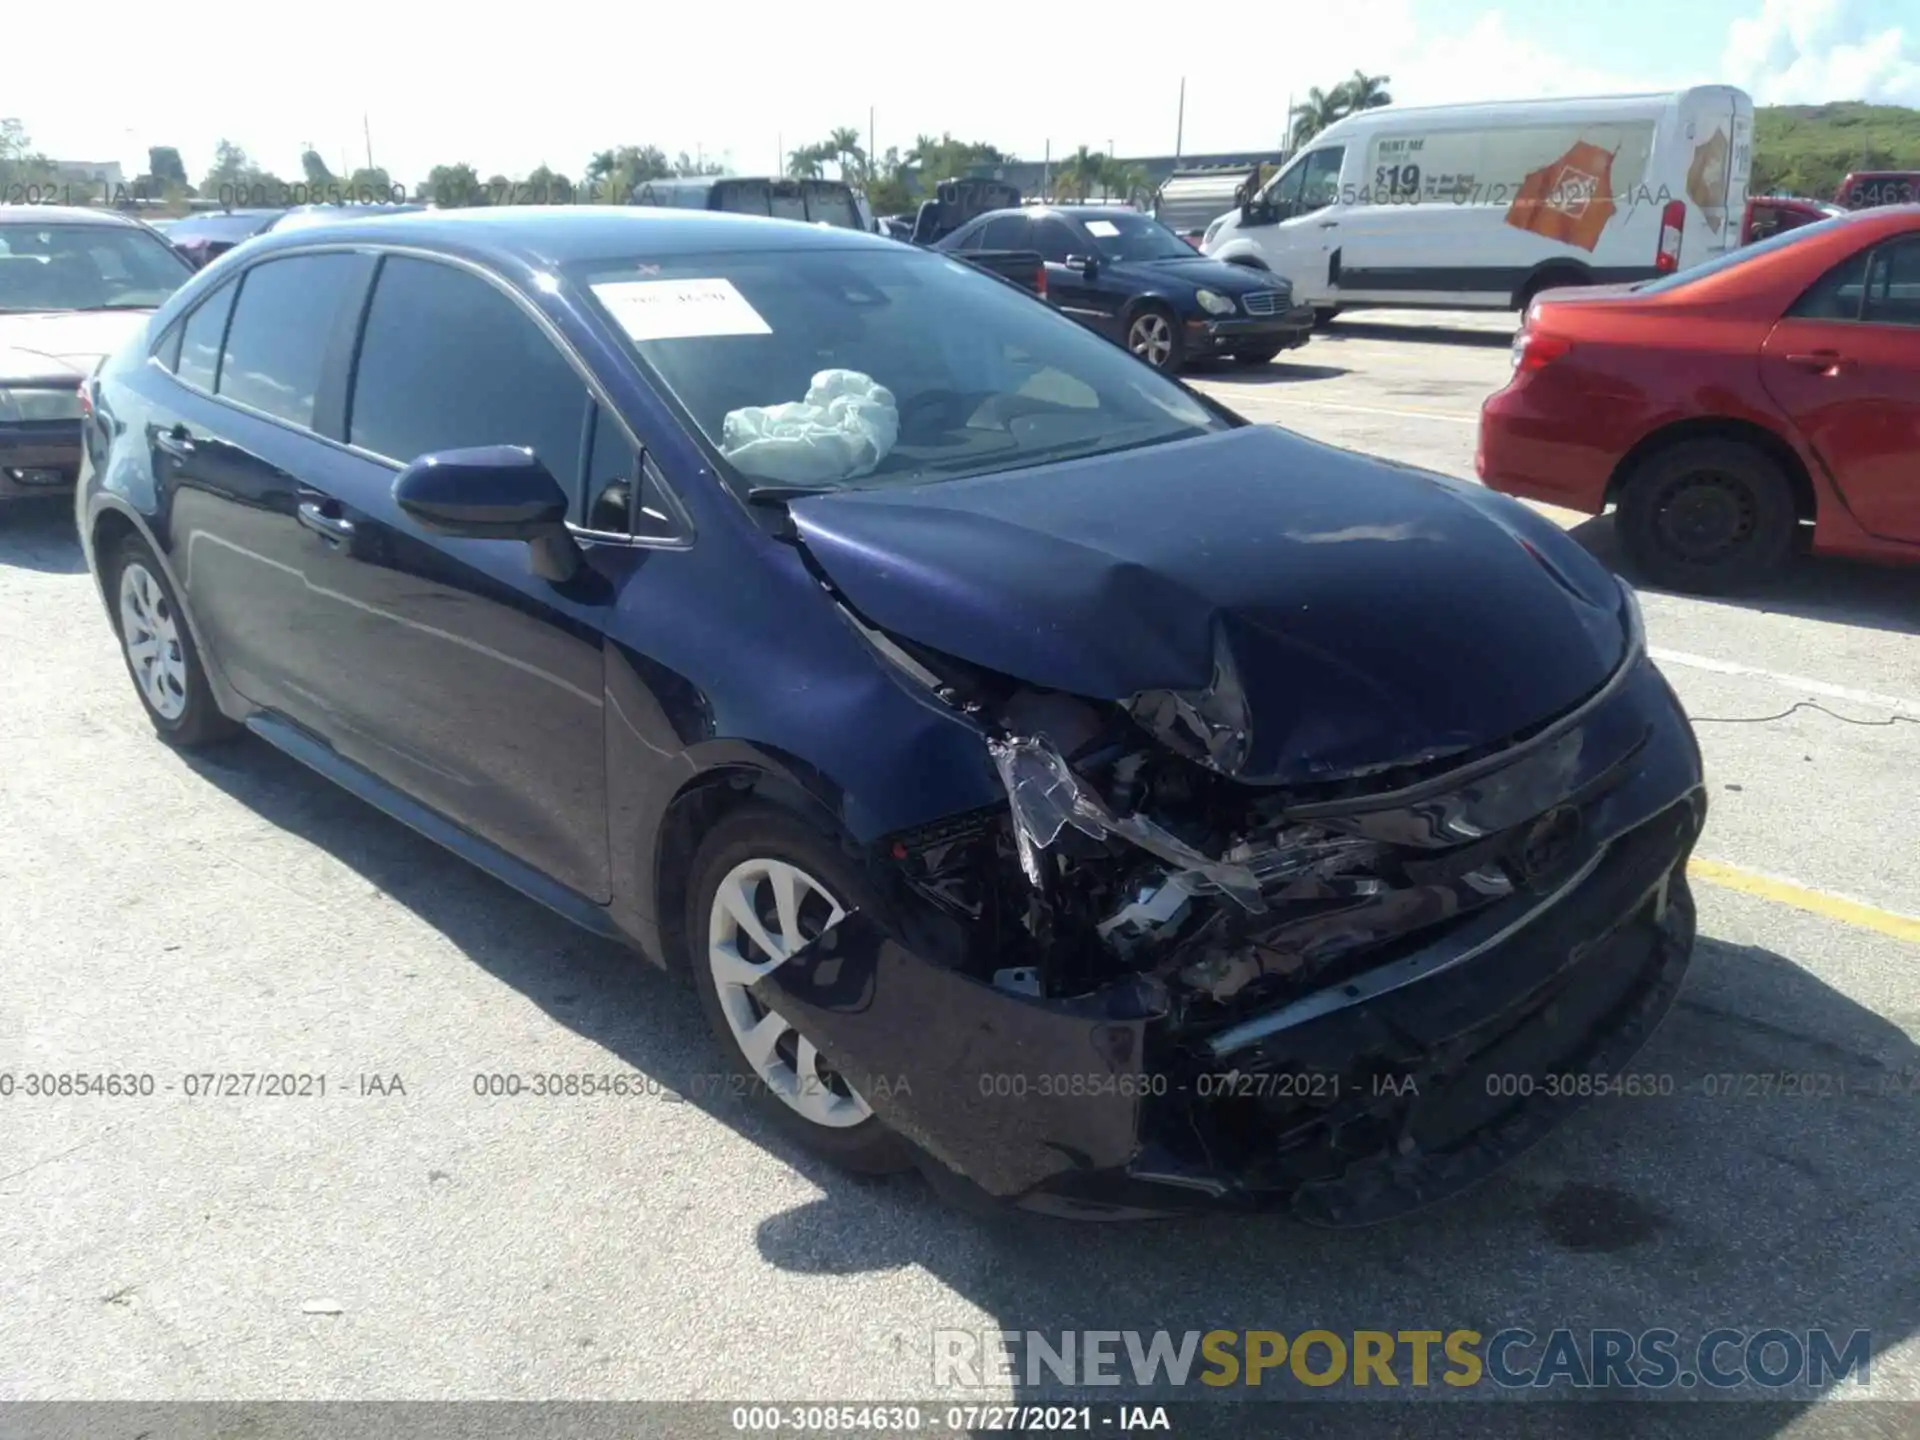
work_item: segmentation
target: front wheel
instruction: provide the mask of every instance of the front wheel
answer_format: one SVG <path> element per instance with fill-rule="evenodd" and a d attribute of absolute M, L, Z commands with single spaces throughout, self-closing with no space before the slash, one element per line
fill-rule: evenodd
<path fill-rule="evenodd" d="M 693 978 L 711 1029 L 726 1055 L 730 1073 L 774 1123 L 797 1142 L 856 1172 L 885 1173 L 910 1167 L 913 1152 L 874 1115 L 866 1099 L 824 1059 L 810 1038 L 752 992 L 753 985 L 855 910 L 876 911 L 877 897 L 861 870 L 832 842 L 790 813 L 757 803 L 729 813 L 707 835 L 695 859 L 686 925 Z"/>
<path fill-rule="evenodd" d="M 1156 369 L 1170 372 L 1178 368 L 1182 355 L 1182 339 L 1178 323 L 1172 313 L 1157 306 L 1147 306 L 1136 312 L 1129 324 L 1126 337 L 1126 346 L 1135 356 Z"/>
<path fill-rule="evenodd" d="M 1659 587 L 1702 593 L 1722 593 L 1749 588 L 1777 574 L 1789 560 L 1798 525 L 1791 487 L 1779 464 L 1757 447 L 1737 441 L 1705 440 L 1677 444 L 1642 463 L 1627 483 L 1619 504 L 1618 526 L 1622 544 L 1633 564 Z"/>

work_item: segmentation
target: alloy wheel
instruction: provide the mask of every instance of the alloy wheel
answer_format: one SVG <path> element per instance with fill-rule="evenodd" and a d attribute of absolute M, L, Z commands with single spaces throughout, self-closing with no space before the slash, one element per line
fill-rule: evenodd
<path fill-rule="evenodd" d="M 1156 368 L 1162 368 L 1172 353 L 1174 338 L 1171 324 L 1166 317 L 1156 312 L 1149 311 L 1136 318 L 1128 329 L 1128 347 L 1132 353 Z"/>
<path fill-rule="evenodd" d="M 123 644 L 135 677 L 148 704 L 163 721 L 177 721 L 184 715 L 188 702 L 186 659 L 182 647 L 178 620 L 164 590 L 146 566 L 134 560 L 123 567 L 119 583 L 119 609 Z"/>
<path fill-rule="evenodd" d="M 872 1112 L 862 1097 L 822 1059 L 813 1043 L 753 995 L 749 987 L 844 918 L 847 911 L 819 880 L 786 861 L 754 858 L 735 866 L 721 881 L 713 897 L 708 926 L 708 959 L 720 1006 L 742 1056 L 766 1087 L 802 1118 L 827 1128 L 848 1128 L 868 1119 Z"/>

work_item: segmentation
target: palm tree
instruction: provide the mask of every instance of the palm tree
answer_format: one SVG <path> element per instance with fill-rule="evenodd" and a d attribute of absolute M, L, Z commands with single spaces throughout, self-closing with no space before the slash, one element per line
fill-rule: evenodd
<path fill-rule="evenodd" d="M 818 179 L 823 175 L 822 162 L 825 157 L 819 151 L 819 146 L 806 146 L 790 153 L 788 165 L 788 175 L 795 178 Z"/>
<path fill-rule="evenodd" d="M 1325 93 L 1318 87 L 1311 88 L 1304 103 L 1294 107 L 1290 117 L 1293 121 L 1292 146 L 1299 147 L 1343 117 L 1347 112 L 1345 85 L 1335 87 L 1331 94 Z"/>
<path fill-rule="evenodd" d="M 1369 76 L 1357 68 L 1351 78 L 1342 84 L 1338 92 L 1343 95 L 1347 113 L 1354 113 L 1362 110 L 1391 105 L 1394 97 L 1384 88 L 1390 81 L 1390 75 Z"/>
<path fill-rule="evenodd" d="M 1109 161 L 1102 171 L 1101 183 L 1110 195 L 1132 204 L 1144 206 L 1151 201 L 1155 188 L 1146 170 L 1139 166 Z"/>
<path fill-rule="evenodd" d="M 1086 199 L 1094 186 L 1100 183 L 1107 168 L 1107 157 L 1098 152 L 1093 152 L 1085 145 L 1081 145 L 1075 154 L 1067 159 L 1054 173 L 1053 184 L 1056 199 L 1082 201 Z"/>
<path fill-rule="evenodd" d="M 859 130 L 842 126 L 831 131 L 829 137 L 818 148 L 825 151 L 827 157 L 835 160 L 843 180 L 852 180 L 864 175 L 866 157 Z"/>

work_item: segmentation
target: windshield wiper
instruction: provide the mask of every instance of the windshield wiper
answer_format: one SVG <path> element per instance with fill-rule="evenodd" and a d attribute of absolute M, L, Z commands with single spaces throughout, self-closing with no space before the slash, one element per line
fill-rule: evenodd
<path fill-rule="evenodd" d="M 745 497 L 750 504 L 784 504 L 791 500 L 832 493 L 847 487 L 824 485 L 774 485 L 755 485 L 747 489 Z"/>

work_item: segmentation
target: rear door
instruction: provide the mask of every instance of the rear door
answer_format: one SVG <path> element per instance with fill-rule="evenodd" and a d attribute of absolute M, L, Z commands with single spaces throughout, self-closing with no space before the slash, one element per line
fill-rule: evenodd
<path fill-rule="evenodd" d="M 1882 538 L 1920 544 L 1920 234 L 1908 234 L 1852 256 L 1824 276 L 1776 326 L 1763 347 L 1762 372 L 1767 391 L 1791 417 L 1865 530 Z"/>
<path fill-rule="evenodd" d="M 171 498 L 171 532 L 180 575 L 197 622 L 231 683 L 253 702 L 316 729 L 325 722 L 328 701 L 310 687 L 321 638 L 305 566 L 311 536 L 301 518 L 333 503 L 325 487 L 330 444 L 322 437 L 341 401 L 334 357 L 344 358 L 373 265 L 368 256 L 338 251 L 266 259 L 208 296 L 185 321 L 171 406 L 157 414 L 151 437 L 156 476 Z"/>

